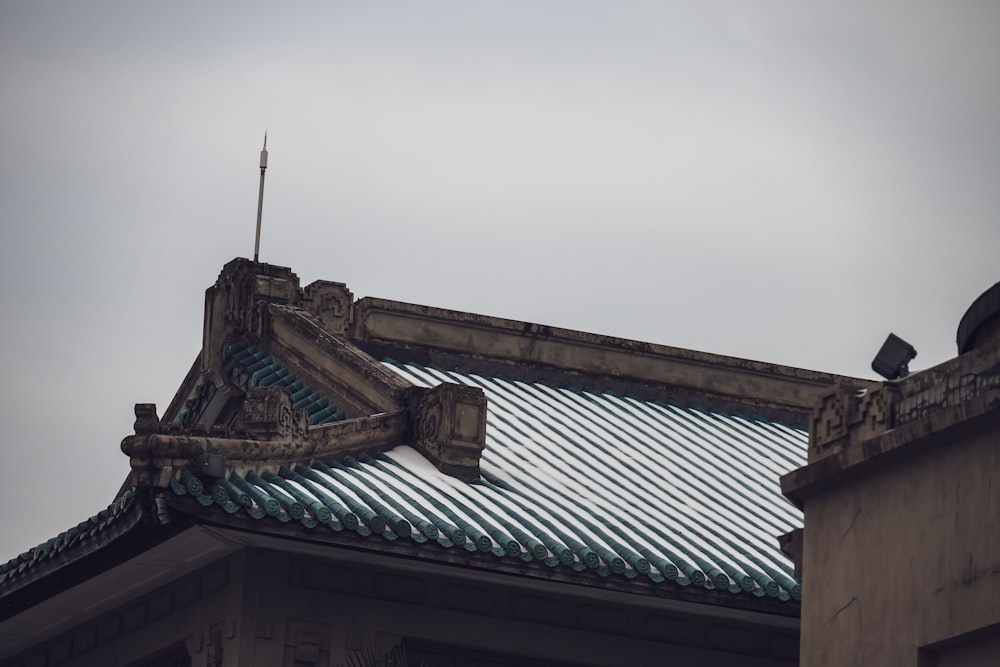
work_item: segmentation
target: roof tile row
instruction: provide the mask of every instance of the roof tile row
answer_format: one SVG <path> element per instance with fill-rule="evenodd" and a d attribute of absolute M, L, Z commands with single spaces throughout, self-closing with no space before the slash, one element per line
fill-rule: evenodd
<path fill-rule="evenodd" d="M 384 454 L 235 476 L 205 484 L 190 474 L 172 484 L 175 493 L 263 520 L 295 521 L 312 530 L 353 531 L 361 535 L 462 549 L 606 576 L 645 577 L 655 583 L 669 582 L 787 600 L 802 597 L 789 560 L 777 547 L 777 536 L 801 525 L 801 514 L 779 494 L 778 476 L 804 462 L 807 437 L 803 430 L 766 420 L 616 395 L 408 364 L 387 362 L 387 366 L 414 384 L 428 386 L 451 381 L 482 388 L 487 398 L 487 440 L 481 463 L 482 478 L 468 485 L 440 472 L 405 443 Z"/>
<path fill-rule="evenodd" d="M 245 341 L 240 341 L 225 348 L 223 371 L 229 375 L 234 384 L 245 391 L 256 386 L 266 387 L 277 386 L 285 390 L 291 398 L 295 408 L 307 411 L 310 425 L 319 425 L 343 420 L 346 414 L 323 395 L 307 385 L 286 367 Z M 196 419 L 215 388 L 209 380 L 205 380 L 194 389 L 178 416 L 180 424 L 186 425 Z"/>
<path fill-rule="evenodd" d="M 0 585 L 10 582 L 28 570 L 43 562 L 56 557 L 67 550 L 81 545 L 106 531 L 122 517 L 135 503 L 135 490 L 128 490 L 107 508 L 41 544 L 0 565 Z"/>

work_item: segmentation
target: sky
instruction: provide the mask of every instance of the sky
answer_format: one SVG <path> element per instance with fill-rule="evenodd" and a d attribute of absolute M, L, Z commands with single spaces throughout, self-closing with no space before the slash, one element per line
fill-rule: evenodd
<path fill-rule="evenodd" d="M 267 130 L 269 155 L 260 260 L 294 268 L 305 285 L 317 278 L 345 282 L 357 297 L 377 296 L 868 378 L 871 360 L 890 330 L 917 347 L 916 371 L 954 357 L 957 323 L 974 298 L 1000 279 L 1000 39 L 1000 4 L 987 1 L 594 1 L 582 0 L 382 2 L 46 2 L 7 0 L 0 4 L 0 335 L 6 368 L 0 405 L 0 562 L 15 556 L 108 506 L 129 471 L 119 441 L 132 432 L 134 403 L 155 402 L 162 414 L 200 349 L 203 294 L 229 259 L 253 256 L 261 142 Z"/>

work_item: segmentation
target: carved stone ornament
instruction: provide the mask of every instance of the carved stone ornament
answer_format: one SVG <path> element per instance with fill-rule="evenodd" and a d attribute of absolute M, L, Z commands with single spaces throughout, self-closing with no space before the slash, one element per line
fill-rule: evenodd
<path fill-rule="evenodd" d="M 809 461 L 841 450 L 852 443 L 859 442 L 892 428 L 895 422 L 895 407 L 899 401 L 899 390 L 895 385 L 886 384 L 873 391 L 847 386 L 838 387 L 836 391 L 823 397 L 819 405 L 813 412 L 810 433 Z"/>
<path fill-rule="evenodd" d="M 426 447 L 436 448 L 443 438 L 440 429 L 442 418 L 442 408 L 440 395 L 429 395 L 422 404 L 416 420 L 415 434 L 418 441 Z"/>
<path fill-rule="evenodd" d="M 263 336 L 267 329 L 267 305 L 272 304 L 297 304 L 300 297 L 298 278 L 289 268 L 252 262 L 238 257 L 225 265 L 214 285 L 206 291 L 205 314 L 202 346 L 203 352 L 202 369 L 216 368 L 220 361 L 217 352 L 225 342 L 244 337 L 248 334 L 258 337 Z"/>
<path fill-rule="evenodd" d="M 340 334 L 345 333 L 350 326 L 353 319 L 354 296 L 344 283 L 325 281 L 317 281 L 304 288 L 304 294 L 303 305 L 320 320 L 328 331 Z"/>
<path fill-rule="evenodd" d="M 257 439 L 278 440 L 289 441 L 306 439 L 308 425 L 308 417 L 305 411 L 294 409 L 291 399 L 285 391 L 278 387 L 253 387 L 249 392 L 243 403 L 236 429 L 240 431 L 244 431 Z"/>
<path fill-rule="evenodd" d="M 856 440 L 861 441 L 888 430 L 895 426 L 894 421 L 895 407 L 898 403 L 899 397 L 899 390 L 894 385 L 884 385 L 884 386 L 861 397 L 857 409 L 857 420 L 855 428 L 857 431 Z"/>
<path fill-rule="evenodd" d="M 848 403 L 851 397 L 842 387 L 822 397 L 818 406 L 813 412 L 809 431 L 810 437 L 810 455 L 815 450 L 821 449 L 846 436 L 847 432 L 847 420 L 845 415 L 849 408 Z"/>

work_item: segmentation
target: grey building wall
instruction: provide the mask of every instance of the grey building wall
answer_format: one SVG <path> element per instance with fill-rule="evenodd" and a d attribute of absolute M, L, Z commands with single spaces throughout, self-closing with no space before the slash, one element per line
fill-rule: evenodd
<path fill-rule="evenodd" d="M 1000 623 L 1000 426 L 974 433 L 813 496 L 805 503 L 805 524 L 801 663 L 806 666 L 873 665 L 888 667 L 980 664 L 934 659 L 936 655 L 957 654 L 966 634 L 981 631 L 986 639 L 971 634 L 966 642 L 989 641 L 990 627 Z M 994 653 L 989 664 L 1000 664 L 1000 656 Z"/>

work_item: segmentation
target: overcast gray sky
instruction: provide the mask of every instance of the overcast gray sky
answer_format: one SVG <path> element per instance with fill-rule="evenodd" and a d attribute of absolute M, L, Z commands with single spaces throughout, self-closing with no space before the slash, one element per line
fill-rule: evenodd
<path fill-rule="evenodd" d="M 0 269 L 5 377 L 0 405 L 0 560 L 5 560 L 105 508 L 129 470 L 118 443 L 132 428 L 134 402 L 156 402 L 162 413 L 200 348 L 203 291 L 232 257 L 252 255 L 261 139 L 267 129 L 270 150 L 261 260 L 294 267 L 305 284 L 319 278 L 346 282 L 357 296 L 380 296 L 865 377 L 872 357 L 890 330 L 919 349 L 913 368 L 925 368 L 954 356 L 957 321 L 976 296 L 999 279 L 1000 220 L 1000 4 L 993 2 L 616 1 L 263 3 L 7 2 L 0 3 Z"/>

